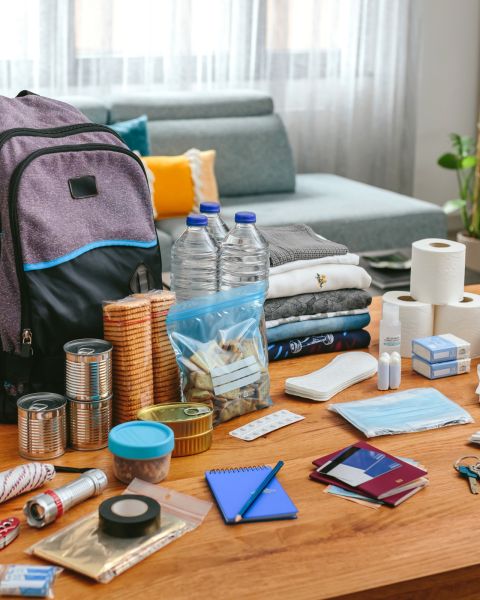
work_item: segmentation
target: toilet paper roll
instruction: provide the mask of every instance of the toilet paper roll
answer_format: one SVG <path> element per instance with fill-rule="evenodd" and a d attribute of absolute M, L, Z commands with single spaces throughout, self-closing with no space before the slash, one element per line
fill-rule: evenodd
<path fill-rule="evenodd" d="M 443 305 L 458 302 L 463 298 L 465 266 L 465 245 L 454 241 L 433 238 L 414 242 L 412 246 L 412 259 L 410 295 L 416 300 L 430 304 Z"/>
<path fill-rule="evenodd" d="M 480 357 L 480 296 L 472 293 L 464 292 L 462 300 L 447 305 L 437 306 L 435 310 L 435 318 L 434 335 L 439 335 L 450 333 L 470 343 L 471 344 L 470 355 L 471 359 Z"/>
<path fill-rule="evenodd" d="M 425 337 L 432 336 L 434 329 L 434 315 L 435 307 L 431 304 L 414 300 L 407 291 L 391 291 L 384 294 L 382 300 L 382 307 L 384 302 L 388 302 L 399 305 L 399 316 L 401 323 L 401 338 L 400 353 L 403 358 L 412 358 L 412 340 Z"/>

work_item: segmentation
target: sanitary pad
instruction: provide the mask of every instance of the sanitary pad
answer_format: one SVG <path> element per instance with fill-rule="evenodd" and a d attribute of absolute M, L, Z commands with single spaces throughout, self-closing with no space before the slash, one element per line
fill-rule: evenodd
<path fill-rule="evenodd" d="M 341 391 L 361 381 L 371 377 L 377 372 L 378 364 L 374 357 L 364 352 L 350 352 L 337 356 L 325 367 L 308 375 L 286 379 L 285 389 L 286 393 L 318 401 L 324 401 L 328 400 Z"/>

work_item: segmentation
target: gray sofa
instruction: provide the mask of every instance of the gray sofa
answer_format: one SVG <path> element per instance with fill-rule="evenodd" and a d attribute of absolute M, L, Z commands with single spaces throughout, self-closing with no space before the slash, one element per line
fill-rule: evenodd
<path fill-rule="evenodd" d="M 65 97 L 61 99 L 75 105 L 93 121 L 104 124 L 128 120 L 147 114 L 152 155 L 179 155 L 193 147 L 203 150 L 213 149 L 217 151 L 215 170 L 219 190 L 222 216 L 229 226 L 233 225 L 235 211 L 250 210 L 257 213 L 257 224 L 275 226 L 300 222 L 308 224 L 318 233 L 332 240 L 346 245 L 354 252 L 406 247 L 416 240 L 429 237 L 446 237 L 446 218 L 442 210 L 435 205 L 330 174 L 296 174 L 291 149 L 283 123 L 275 111 L 270 95 L 257 91 L 226 91 L 222 92 L 180 92 L 145 95 L 122 95 L 103 100 L 87 97 Z M 170 247 L 185 229 L 185 219 L 174 218 L 156 222 L 165 271 L 170 270 Z"/>

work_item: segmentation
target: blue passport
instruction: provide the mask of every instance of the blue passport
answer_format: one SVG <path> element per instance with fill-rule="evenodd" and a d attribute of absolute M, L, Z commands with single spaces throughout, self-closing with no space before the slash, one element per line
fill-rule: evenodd
<path fill-rule="evenodd" d="M 261 466 L 263 467 L 251 467 L 240 469 L 213 471 L 206 471 L 205 476 L 226 524 L 235 524 L 235 517 L 271 470 L 271 467 Z M 279 482 L 275 477 L 244 515 L 241 523 L 250 522 L 289 519 L 297 518 L 297 509 Z"/>

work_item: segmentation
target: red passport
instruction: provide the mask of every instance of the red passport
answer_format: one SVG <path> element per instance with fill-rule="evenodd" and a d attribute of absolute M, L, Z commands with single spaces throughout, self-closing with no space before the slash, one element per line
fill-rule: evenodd
<path fill-rule="evenodd" d="M 400 467 L 359 485 L 355 487 L 350 486 L 334 477 L 314 471 L 310 474 L 310 478 L 319 481 L 323 483 L 335 485 L 344 489 L 365 495 L 369 497 L 381 500 L 391 506 L 396 506 L 427 485 L 428 480 L 416 487 L 385 497 L 381 497 L 386 493 L 391 492 L 397 488 L 401 488 L 406 485 L 426 475 L 426 472 L 384 452 L 364 442 L 360 441 L 352 445 L 352 446 L 383 454 L 388 458 L 400 464 Z M 313 461 L 313 464 L 320 467 L 333 459 L 350 446 Z"/>

